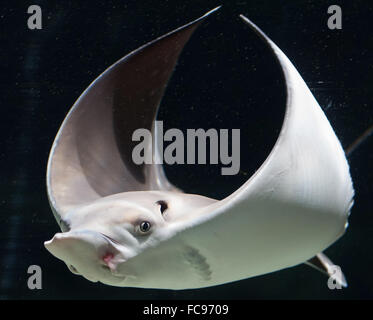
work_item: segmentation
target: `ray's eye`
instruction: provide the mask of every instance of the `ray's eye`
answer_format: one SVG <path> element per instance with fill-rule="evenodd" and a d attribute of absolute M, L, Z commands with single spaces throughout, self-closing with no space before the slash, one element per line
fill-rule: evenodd
<path fill-rule="evenodd" d="M 146 233 L 150 230 L 151 226 L 150 222 L 146 221 L 142 221 L 140 224 L 139 228 L 142 233 Z"/>
<path fill-rule="evenodd" d="M 166 202 L 162 200 L 157 201 L 157 204 L 160 205 L 160 209 L 162 215 L 166 209 L 167 211 L 168 206 Z"/>

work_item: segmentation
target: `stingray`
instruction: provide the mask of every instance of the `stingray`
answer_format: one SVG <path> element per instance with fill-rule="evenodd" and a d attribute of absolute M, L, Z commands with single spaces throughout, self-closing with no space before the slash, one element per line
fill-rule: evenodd
<path fill-rule="evenodd" d="M 260 168 L 238 189 L 221 201 L 194 194 L 187 194 L 177 188 L 168 180 L 160 164 L 135 165 L 130 157 L 133 149 L 132 133 L 139 128 L 153 130 L 159 104 L 182 49 L 196 28 L 215 10 L 145 45 L 125 56 L 106 70 L 83 92 L 64 120 L 51 149 L 47 170 L 47 188 L 50 205 L 61 231 L 44 245 L 54 256 L 65 262 L 70 271 L 92 281 L 114 286 L 173 289 L 199 288 L 222 284 L 261 275 L 306 263 L 333 276 L 333 264 L 322 252 L 344 234 L 353 200 L 354 192 L 345 153 L 328 120 L 302 78 L 284 53 L 250 20 L 241 15 L 242 20 L 262 39 L 279 63 L 283 72 L 287 91 L 286 111 L 281 131 L 272 150 Z M 346 286 L 346 281 L 342 273 L 334 275 L 335 281 Z M 152 153 L 155 158 L 162 151 L 152 147 Z"/>

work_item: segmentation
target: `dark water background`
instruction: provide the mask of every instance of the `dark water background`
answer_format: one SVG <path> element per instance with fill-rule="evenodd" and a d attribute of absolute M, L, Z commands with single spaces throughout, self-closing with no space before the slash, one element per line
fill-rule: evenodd
<path fill-rule="evenodd" d="M 223 2 L 215 1 L 68 1 L 35 1 L 29 2 L 2 1 L 0 5 L 0 82 L 1 130 L 0 267 L 0 299 L 201 299 L 322 299 L 373 298 L 372 256 L 373 225 L 372 198 L 373 176 L 373 137 L 367 139 L 349 158 L 356 196 L 347 234 L 325 251 L 333 261 L 342 267 L 350 286 L 342 290 L 328 290 L 326 277 L 304 265 L 250 279 L 205 289 L 178 291 L 118 288 L 92 283 L 69 272 L 64 264 L 49 254 L 42 243 L 59 231 L 48 204 L 45 185 L 45 174 L 48 154 L 57 131 L 65 115 L 83 90 L 103 71 L 116 60 L 145 43 L 198 17 Z M 284 51 L 300 72 L 327 115 L 345 149 L 373 123 L 372 5 L 367 1 L 258 1 L 232 0 L 200 27 L 185 48 L 162 103 L 159 118 L 165 121 L 165 127 L 186 128 L 241 128 L 241 172 L 236 176 L 220 176 L 220 166 L 167 166 L 166 172 L 171 181 L 188 192 L 222 198 L 244 183 L 266 158 L 276 140 L 282 122 L 285 105 L 284 83 L 281 72 L 269 50 L 237 16 L 242 13 L 254 21 Z M 30 4 L 39 4 L 43 12 L 43 30 L 27 29 L 27 9 Z M 41 266 L 43 273 L 43 290 L 29 290 L 27 286 L 27 267 L 33 264 Z M 327 7 L 339 3 L 343 12 L 343 30 L 327 29 Z"/>

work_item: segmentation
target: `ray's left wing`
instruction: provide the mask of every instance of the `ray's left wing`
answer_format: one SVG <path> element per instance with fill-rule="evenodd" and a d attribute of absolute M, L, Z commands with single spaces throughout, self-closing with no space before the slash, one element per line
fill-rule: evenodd
<path fill-rule="evenodd" d="M 50 204 L 58 223 L 64 230 L 64 218 L 69 210 L 102 197 L 120 192 L 148 190 L 176 190 L 165 177 L 162 166 L 155 164 L 136 165 L 132 160 L 132 149 L 138 142 L 132 141 L 132 135 L 135 130 L 140 128 L 152 130 L 159 105 L 169 79 L 182 49 L 198 25 L 216 9 L 214 9 L 203 16 L 143 46 L 124 57 L 106 70 L 86 89 L 76 102 L 66 117 L 54 141 L 49 158 L 47 172 L 47 187 Z M 151 152 L 158 152 L 156 141 Z"/>

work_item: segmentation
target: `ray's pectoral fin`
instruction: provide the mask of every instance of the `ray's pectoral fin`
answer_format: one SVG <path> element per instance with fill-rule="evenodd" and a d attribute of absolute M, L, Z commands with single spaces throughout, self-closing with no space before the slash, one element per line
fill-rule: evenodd
<path fill-rule="evenodd" d="M 348 286 L 346 279 L 340 267 L 335 265 L 325 254 L 321 253 L 320 253 L 315 256 L 306 262 L 304 263 L 306 264 L 330 277 L 332 277 L 337 283 L 338 284 L 344 287 Z"/>
<path fill-rule="evenodd" d="M 139 141 L 136 137 L 139 129 L 152 131 L 154 142 L 144 140 L 141 145 L 156 159 L 163 150 L 158 150 L 158 132 L 154 124 L 160 103 L 181 51 L 194 31 L 205 18 L 219 8 L 215 8 L 203 16 L 155 40 L 148 43 L 119 60 L 93 81 L 75 103 L 66 117 L 56 137 L 50 153 L 47 170 L 47 185 L 48 197 L 55 216 L 63 231 L 68 230 L 68 226 L 64 223 L 66 216 L 75 208 L 103 197 L 122 192 L 152 190 L 165 190 L 180 191 L 170 183 L 164 173 L 162 165 L 140 159 L 135 162 L 132 154 Z"/>
<path fill-rule="evenodd" d="M 298 265 L 317 255 L 324 270 L 341 284 L 346 285 L 343 274 L 321 253 L 345 233 L 349 214 L 353 203 L 354 191 L 347 161 L 342 147 L 329 122 L 318 103 L 295 67 L 278 46 L 247 18 L 241 15 L 243 20 L 268 46 L 282 69 L 287 93 L 286 109 L 281 131 L 275 145 L 265 161 L 255 173 L 238 189 L 226 198 L 201 209 L 190 218 L 179 224 L 175 224 L 176 234 L 156 247 L 150 254 L 156 255 L 175 251 L 173 245 L 179 241 L 199 251 L 188 250 L 184 261 L 195 271 L 207 270 L 206 263 L 208 262 L 212 271 L 209 285 L 215 285 L 268 273 Z M 182 285 L 186 287 L 201 287 L 201 281 L 193 279 Z"/>

